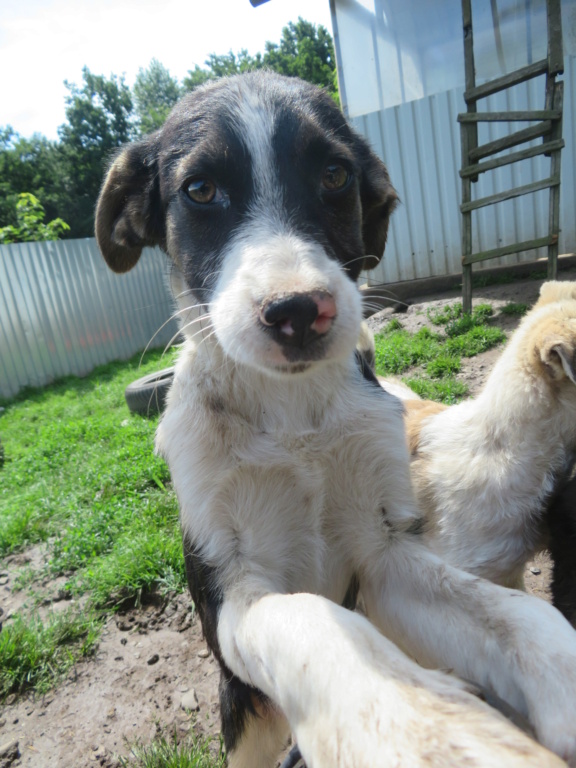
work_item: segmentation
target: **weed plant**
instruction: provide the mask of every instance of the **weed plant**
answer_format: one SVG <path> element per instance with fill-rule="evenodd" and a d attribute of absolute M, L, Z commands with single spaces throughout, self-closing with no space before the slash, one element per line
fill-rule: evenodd
<path fill-rule="evenodd" d="M 509 303 L 501 308 L 501 312 L 506 315 L 513 316 L 522 316 L 526 314 L 529 308 L 528 304 L 522 303 Z"/>
<path fill-rule="evenodd" d="M 20 693 L 32 688 L 39 693 L 44 693 L 67 674 L 78 661 L 92 655 L 95 650 L 101 626 L 101 620 L 90 612 L 77 612 L 69 610 L 58 614 L 50 614 L 43 620 L 36 614 L 25 618 L 17 614 L 5 625 L 0 633 L 0 700 L 12 693 Z"/>
<path fill-rule="evenodd" d="M 179 743 L 176 736 L 169 740 L 166 736 L 161 736 L 148 745 L 136 744 L 132 746 L 130 758 L 120 758 L 119 763 L 122 768 L 225 768 L 225 761 L 222 744 L 217 755 L 209 741 L 202 741 L 194 737 L 188 738 Z"/>

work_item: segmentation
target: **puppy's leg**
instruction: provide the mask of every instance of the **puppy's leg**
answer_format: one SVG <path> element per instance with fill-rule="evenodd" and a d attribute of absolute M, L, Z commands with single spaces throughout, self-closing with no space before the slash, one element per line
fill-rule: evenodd
<path fill-rule="evenodd" d="M 228 768 L 271 768 L 275 763 L 280 751 L 287 741 L 290 733 L 288 724 L 282 712 L 265 696 L 257 689 L 245 684 L 226 669 L 222 669 L 219 689 L 223 738 L 228 758 Z"/>
<path fill-rule="evenodd" d="M 193 542 L 187 535 L 183 537 L 183 546 L 188 584 L 197 611 L 201 619 L 204 634 L 207 642 L 219 664 L 221 672 L 219 690 L 222 730 L 222 734 L 230 768 L 271 768 L 289 735 L 289 728 L 285 717 L 269 699 L 256 688 L 243 682 L 231 672 L 224 661 L 218 641 L 217 630 L 222 601 L 222 594 L 216 570 L 203 559 Z"/>
<path fill-rule="evenodd" d="M 385 638 L 364 618 L 320 597 L 307 594 L 259 596 L 236 587 L 225 598 L 218 619 L 218 641 L 227 666 L 246 683 L 264 692 L 285 712 L 306 763 L 314 768 L 375 768 L 396 765 L 425 768 L 435 765 L 451 768 L 505 765 L 509 768 L 559 768 L 561 762 L 467 692 L 461 682 L 441 673 L 420 668 Z M 253 734 L 247 731 L 246 748 Z M 246 765 L 238 759 L 234 766 Z"/>
<path fill-rule="evenodd" d="M 404 534 L 392 541 L 378 568 L 374 552 L 361 581 L 361 590 L 369 616 L 386 634 L 425 666 L 453 669 L 461 677 L 473 680 L 494 691 L 504 700 L 530 719 L 540 741 L 572 764 L 576 766 L 576 633 L 556 609 L 537 598 L 492 584 L 447 565 L 419 544 L 417 537 Z"/>

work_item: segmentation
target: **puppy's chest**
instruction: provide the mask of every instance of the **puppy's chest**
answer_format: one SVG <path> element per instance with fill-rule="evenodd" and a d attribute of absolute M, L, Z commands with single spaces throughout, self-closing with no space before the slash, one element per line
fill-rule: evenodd
<path fill-rule="evenodd" d="M 241 461 L 250 463 L 255 459 L 265 463 L 315 467 L 328 475 L 339 468 L 343 471 L 352 470 L 349 464 L 364 460 L 369 461 L 379 454 L 380 433 L 375 428 L 376 421 L 373 415 L 364 410 L 355 411 L 338 403 L 325 408 L 293 407 L 273 412 L 263 410 L 256 419 L 246 422 L 232 420 L 228 422 L 229 431 L 226 442 L 231 453 Z"/>
<path fill-rule="evenodd" d="M 343 375 L 338 386 L 331 378 L 322 382 L 322 386 L 308 384 L 292 388 L 264 381 L 261 388 L 241 386 L 233 375 L 229 381 L 220 380 L 215 387 L 213 378 L 206 387 L 200 378 L 192 399 L 177 406 L 170 423 L 170 436 L 164 435 L 165 453 L 170 463 L 186 464 L 186 483 L 192 481 L 204 489 L 207 478 L 211 479 L 208 496 L 212 496 L 220 481 L 227 483 L 230 477 L 235 484 L 252 484 L 257 476 L 260 483 L 284 477 L 325 500 L 323 505 L 317 497 L 315 508 L 340 504 L 331 489 L 339 487 L 339 494 L 359 500 L 369 487 L 372 494 L 380 495 L 376 487 L 385 480 L 373 469 L 381 464 L 387 438 L 387 429 L 382 427 L 390 416 L 391 400 L 368 390 L 351 375 Z M 175 454 L 173 445 L 187 445 L 186 458 Z M 396 419 L 401 423 L 399 412 Z"/>
<path fill-rule="evenodd" d="M 346 472 L 348 460 L 346 447 L 356 431 L 345 423 L 329 424 L 291 424 L 265 422 L 257 426 L 249 425 L 230 426 L 225 442 L 228 456 L 233 457 L 237 466 L 257 464 L 262 467 L 308 468 L 328 477 L 338 466 Z M 364 452 L 371 453 L 370 445 L 367 440 L 364 445 Z"/>

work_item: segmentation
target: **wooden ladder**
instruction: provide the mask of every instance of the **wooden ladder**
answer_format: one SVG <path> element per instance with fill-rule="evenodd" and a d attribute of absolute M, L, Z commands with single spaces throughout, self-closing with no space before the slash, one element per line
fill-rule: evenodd
<path fill-rule="evenodd" d="M 555 78 L 563 73 L 563 51 L 560 0 L 547 0 L 547 57 L 513 72 L 477 86 L 475 78 L 471 0 L 462 0 L 465 74 L 465 100 L 468 111 L 458 115 L 461 132 L 462 166 L 460 173 L 462 181 L 462 225 L 463 311 L 470 313 L 472 303 L 472 265 L 481 261 L 548 246 L 548 279 L 556 278 L 558 249 L 561 155 L 563 145 L 562 132 L 563 82 Z M 476 253 L 472 253 L 472 212 L 480 208 L 541 190 L 550 188 L 549 213 L 549 232 L 546 236 Z M 550 174 L 548 178 L 475 200 L 472 199 L 472 184 L 477 181 L 480 174 L 542 154 L 549 156 L 551 160 Z M 477 102 L 491 95 L 541 75 L 546 75 L 545 109 L 503 112 L 477 111 Z M 486 144 L 478 146 L 478 122 L 529 122 L 533 125 Z M 544 139 L 540 144 L 489 159 L 503 151 L 540 138 Z"/>

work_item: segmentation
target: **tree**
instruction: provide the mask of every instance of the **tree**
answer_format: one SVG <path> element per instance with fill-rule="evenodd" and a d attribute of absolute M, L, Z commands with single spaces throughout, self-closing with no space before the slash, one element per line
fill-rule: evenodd
<path fill-rule="evenodd" d="M 108 79 L 101 75 L 93 75 L 86 66 L 83 70 L 83 83 L 81 87 L 65 82 L 69 94 L 66 99 L 66 114 L 67 122 L 58 129 L 63 159 L 65 163 L 70 204 L 70 215 L 73 237 L 93 236 L 93 212 L 106 167 L 114 149 L 134 138 L 134 128 L 132 123 L 133 103 L 131 93 L 123 78 L 113 75 Z"/>
<path fill-rule="evenodd" d="M 206 61 L 208 69 L 204 70 L 196 65 L 195 69 L 189 71 L 187 76 L 183 79 L 183 86 L 185 90 L 191 90 L 211 79 L 238 74 L 263 67 L 262 56 L 259 52 L 253 58 L 246 49 L 242 49 L 236 54 L 231 51 L 227 54 L 219 55 L 212 53 Z"/>
<path fill-rule="evenodd" d="M 297 23 L 290 22 L 282 31 L 282 37 L 279 44 L 269 42 L 265 43 L 265 52 L 262 58 L 264 66 L 287 76 L 298 77 L 325 88 L 329 91 L 338 102 L 335 56 L 332 38 L 326 28 L 321 25 L 315 25 L 300 18 Z"/>
<path fill-rule="evenodd" d="M 189 70 L 183 81 L 183 85 L 184 91 L 192 91 L 197 87 L 202 85 L 208 81 L 214 78 L 214 75 L 208 70 L 200 68 L 197 64 L 193 70 Z"/>
<path fill-rule="evenodd" d="M 315 25 L 300 18 L 296 23 L 291 22 L 283 29 L 280 43 L 265 42 L 265 53 L 252 56 L 243 48 L 237 55 L 232 52 L 222 55 L 211 54 L 206 62 L 207 70 L 196 66 L 194 70 L 190 70 L 183 82 L 185 90 L 191 90 L 209 80 L 218 77 L 241 73 L 264 67 L 288 76 L 299 77 L 325 88 L 338 102 L 338 94 L 334 48 L 330 33 L 321 25 Z"/>
<path fill-rule="evenodd" d="M 45 212 L 39 200 L 32 193 L 20 193 L 18 197 L 18 201 L 16 205 L 16 224 L 0 228 L 0 244 L 23 242 L 51 240 L 58 240 L 62 234 L 71 228 L 60 217 L 44 224 Z"/>
<path fill-rule="evenodd" d="M 30 138 L 22 138 L 10 126 L 0 129 L 0 227 L 10 224 L 16 220 L 16 207 L 19 194 L 32 190 L 41 201 L 49 218 L 54 218 L 65 209 L 65 188 L 61 154 L 57 143 L 50 141 L 39 134 L 35 134 Z"/>
<path fill-rule="evenodd" d="M 181 88 L 176 78 L 171 76 L 169 70 L 162 65 L 157 59 L 152 59 L 148 69 L 140 68 L 136 77 L 133 89 L 137 129 L 140 135 L 145 135 L 161 127 L 170 111 L 182 94 Z"/>

